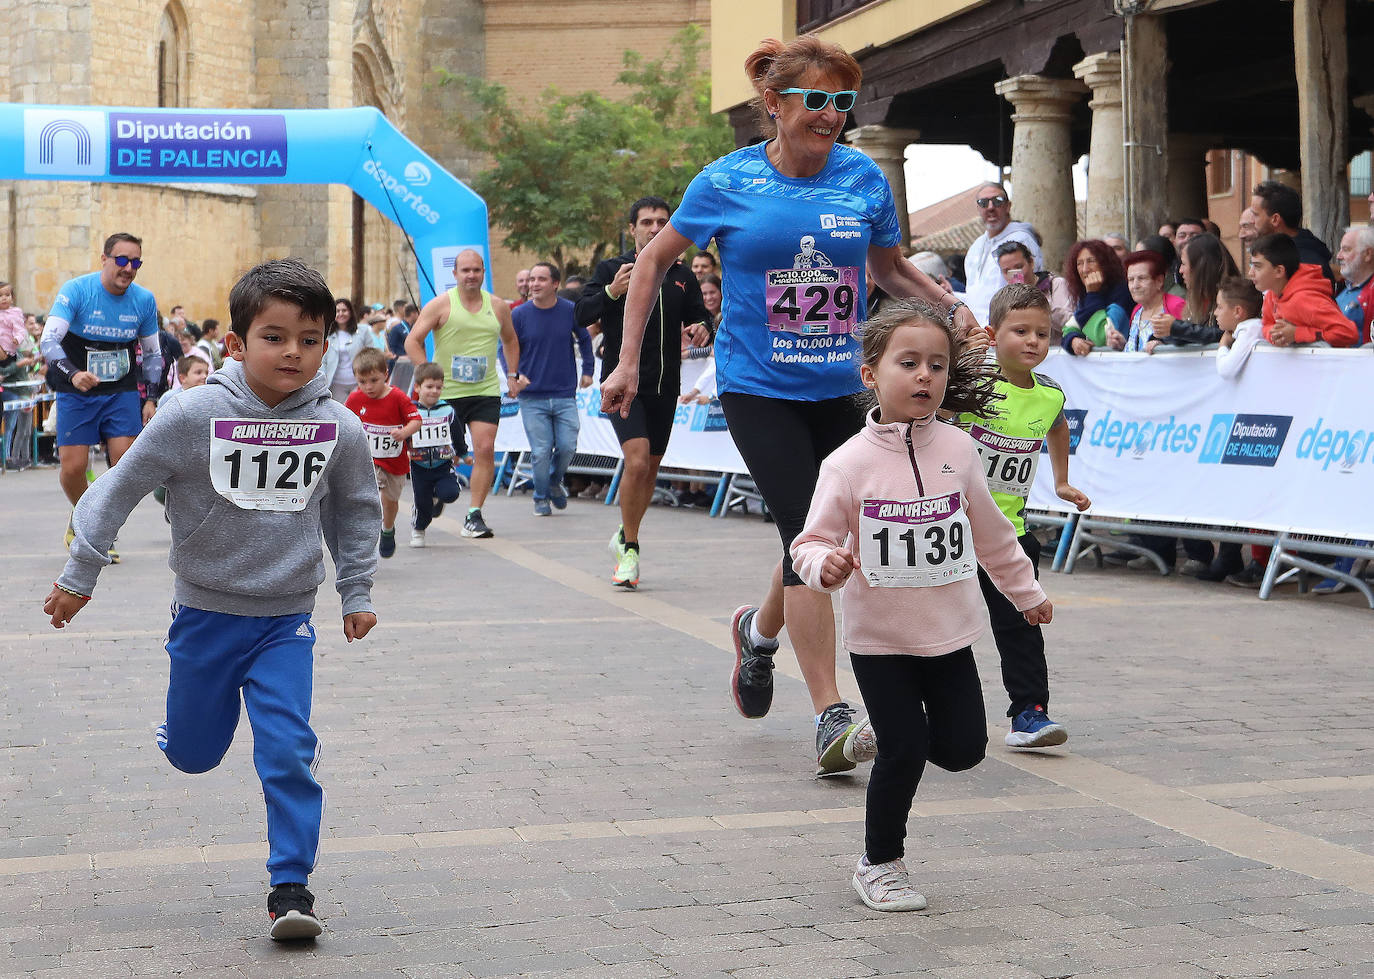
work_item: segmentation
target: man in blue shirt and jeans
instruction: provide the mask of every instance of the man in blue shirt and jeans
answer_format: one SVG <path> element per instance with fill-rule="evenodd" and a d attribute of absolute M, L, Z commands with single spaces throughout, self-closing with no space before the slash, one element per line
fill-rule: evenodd
<path fill-rule="evenodd" d="M 562 273 L 551 262 L 539 262 L 531 267 L 528 280 L 529 300 L 511 311 L 513 325 L 519 341 L 521 374 L 528 382 L 518 395 L 521 416 L 530 446 L 536 516 L 551 516 L 552 508 L 565 509 L 568 503 L 562 479 L 576 450 L 580 424 L 575 395 L 577 388 L 593 384 L 593 358 L 591 338 L 586 328 L 577 324 L 574 303 L 556 296 Z M 573 352 L 574 339 L 582 360 L 580 378 Z"/>

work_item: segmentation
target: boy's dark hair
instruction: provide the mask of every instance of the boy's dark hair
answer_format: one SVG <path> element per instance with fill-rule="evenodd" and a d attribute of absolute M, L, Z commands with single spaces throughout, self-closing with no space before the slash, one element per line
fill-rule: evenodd
<path fill-rule="evenodd" d="M 1259 317 L 1262 310 L 1263 296 L 1250 280 L 1242 276 L 1237 275 L 1224 278 L 1218 288 L 1218 305 L 1224 303 L 1242 306 L 1250 319 Z"/>
<path fill-rule="evenodd" d="M 203 336 L 213 330 L 217 330 L 220 324 L 218 320 L 213 318 L 206 318 L 201 324 L 200 328 Z"/>
<path fill-rule="evenodd" d="M 1048 299 L 1037 286 L 1026 283 L 1014 283 L 1005 286 L 994 294 L 990 304 L 988 322 L 995 331 L 1009 312 L 1019 310 L 1039 310 L 1049 317 L 1050 307 Z"/>
<path fill-rule="evenodd" d="M 1258 238 L 1250 247 L 1251 255 L 1259 254 L 1275 267 L 1283 267 L 1285 278 L 1291 278 L 1296 272 L 1300 264 L 1299 251 L 1294 239 L 1283 233 L 1275 233 Z"/>
<path fill-rule="evenodd" d="M 352 365 L 355 376 L 360 377 L 367 374 L 378 373 L 385 375 L 387 371 L 387 360 L 385 354 L 379 349 L 372 347 L 367 347 L 361 351 L 353 358 Z"/>
<path fill-rule="evenodd" d="M 553 283 L 559 283 L 561 280 L 561 272 L 558 267 L 551 262 L 547 261 L 539 261 L 532 264 L 531 269 L 541 267 L 548 268 Z"/>
<path fill-rule="evenodd" d="M 208 366 L 204 359 L 191 355 L 186 355 L 177 359 L 176 366 L 178 377 L 184 377 L 188 375 L 192 367 L 197 364 Z"/>
<path fill-rule="evenodd" d="M 632 225 L 636 224 L 639 213 L 642 209 L 663 210 L 671 212 L 668 202 L 659 196 L 646 196 L 638 200 L 631 205 L 628 212 L 628 223 Z"/>
<path fill-rule="evenodd" d="M 105 241 L 103 247 L 103 254 L 107 256 L 111 254 L 113 247 L 121 242 L 129 242 L 141 248 L 142 243 L 142 239 L 128 233 L 120 232 L 110 235 Z"/>
<path fill-rule="evenodd" d="M 287 258 L 264 262 L 248 270 L 231 289 L 229 301 L 231 331 L 244 340 L 252 323 L 269 301 L 276 300 L 300 307 L 302 318 L 319 322 L 326 332 L 335 315 L 335 299 L 320 273 L 296 259 Z"/>
<path fill-rule="evenodd" d="M 425 381 L 436 380 L 446 380 L 443 368 L 437 363 L 430 361 L 419 365 L 415 369 L 413 377 L 415 388 Z"/>
<path fill-rule="evenodd" d="M 1267 180 L 1257 185 L 1252 193 L 1260 199 L 1267 213 L 1279 216 L 1289 229 L 1298 230 L 1302 221 L 1302 203 L 1300 194 L 1292 188 L 1273 180 Z"/>

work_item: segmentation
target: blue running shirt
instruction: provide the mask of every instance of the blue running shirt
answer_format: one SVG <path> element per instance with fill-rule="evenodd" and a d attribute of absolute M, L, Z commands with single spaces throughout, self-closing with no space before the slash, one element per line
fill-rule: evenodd
<path fill-rule="evenodd" d="M 132 282 L 123 295 L 114 295 L 103 288 L 99 272 L 73 278 L 63 285 L 51 308 L 50 315 L 67 320 L 70 324 L 70 332 L 87 339 L 109 342 L 126 343 L 141 337 L 157 335 L 158 327 L 156 301 L 152 292 Z"/>
<path fill-rule="evenodd" d="M 823 170 L 812 178 L 796 179 L 779 174 L 767 157 L 763 143 L 736 151 L 711 163 L 694 178 L 669 223 L 702 249 L 713 236 L 718 245 L 723 273 L 723 318 L 714 344 L 719 391 L 795 400 L 826 400 L 862 390 L 858 373 L 860 344 L 853 331 L 864 321 L 866 306 L 865 272 L 868 246 L 891 247 L 901 240 L 891 188 L 877 164 L 851 146 L 835 145 Z"/>

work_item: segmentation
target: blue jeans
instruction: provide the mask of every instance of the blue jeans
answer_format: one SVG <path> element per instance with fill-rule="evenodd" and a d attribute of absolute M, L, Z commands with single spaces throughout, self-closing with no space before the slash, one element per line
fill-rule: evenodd
<path fill-rule="evenodd" d="M 550 499 L 551 491 L 561 496 L 563 476 L 576 450 L 580 419 L 575 398 L 529 398 L 521 396 L 519 400 L 520 413 L 531 449 L 532 476 L 535 500 Z"/>

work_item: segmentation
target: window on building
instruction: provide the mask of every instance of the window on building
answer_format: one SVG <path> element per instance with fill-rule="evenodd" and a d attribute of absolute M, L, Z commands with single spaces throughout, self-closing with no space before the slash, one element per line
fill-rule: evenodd
<path fill-rule="evenodd" d="M 1355 197 L 1368 197 L 1371 191 L 1371 154 L 1368 150 L 1356 156 L 1351 162 L 1349 170 L 1350 178 L 1350 196 Z"/>
<path fill-rule="evenodd" d="M 1234 182 L 1234 156 L 1231 150 L 1212 150 L 1207 155 L 1207 172 L 1208 192 L 1209 196 L 1222 196 L 1229 195 L 1233 192 Z"/>
<path fill-rule="evenodd" d="M 157 93 L 159 107 L 176 107 L 186 105 L 188 92 L 187 79 L 188 62 L 186 17 L 181 5 L 174 0 L 164 10 L 159 23 L 156 51 Z"/>

